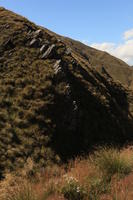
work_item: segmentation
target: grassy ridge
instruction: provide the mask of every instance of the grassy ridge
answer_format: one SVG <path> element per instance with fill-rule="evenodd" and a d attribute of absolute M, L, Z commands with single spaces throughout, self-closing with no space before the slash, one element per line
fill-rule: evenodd
<path fill-rule="evenodd" d="M 104 73 L 102 72 L 102 68 L 103 66 L 106 70 L 115 81 L 119 81 L 120 82 L 127 87 L 131 89 L 133 89 L 133 71 L 132 67 L 128 65 L 128 64 L 121 60 L 112 56 L 106 52 L 95 49 L 85 45 L 78 41 L 72 40 L 73 39 L 63 37 L 63 39 L 78 55 L 88 62 L 97 70 L 101 73 Z"/>
<path fill-rule="evenodd" d="M 133 95 L 119 83 L 115 82 L 112 78 L 108 78 L 103 74 L 98 73 L 91 64 L 75 51 L 69 48 L 68 44 L 62 40 L 62 38 L 51 32 L 30 22 L 26 19 L 0 7 L 0 174 L 22 167 L 29 157 L 40 166 L 46 166 L 52 162 L 59 163 L 82 153 L 87 153 L 93 145 L 101 143 L 114 143 L 121 144 L 133 139 L 132 134 L 133 127 L 132 118 L 132 114 L 129 108 L 131 103 L 128 98 Z"/>

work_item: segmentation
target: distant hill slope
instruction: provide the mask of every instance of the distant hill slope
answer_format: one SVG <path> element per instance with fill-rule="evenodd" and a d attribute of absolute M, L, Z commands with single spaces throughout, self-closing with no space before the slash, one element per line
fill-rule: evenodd
<path fill-rule="evenodd" d="M 123 84 L 131 89 L 133 89 L 133 68 L 121 60 L 103 51 L 97 50 L 91 47 L 85 45 L 78 41 L 73 40 L 69 38 L 65 38 L 65 36 L 63 39 L 74 51 L 85 59 L 90 62 L 90 64 L 96 68 L 99 72 L 102 72 L 102 67 L 104 67 L 108 73 L 112 76 L 115 81 L 119 81 Z"/>
<path fill-rule="evenodd" d="M 133 132 L 132 109 L 133 98 L 132 91 L 129 91 L 119 83 L 115 82 L 106 72 L 100 73 L 94 68 L 92 62 L 84 58 L 79 51 L 70 45 L 70 38 L 68 42 L 60 36 L 30 22 L 26 19 L 3 8 L 0 8 L 0 170 L 1 174 L 6 170 L 11 170 L 23 166 L 29 156 L 40 166 L 44 166 L 51 162 L 56 162 L 63 161 L 73 156 L 82 152 L 86 152 L 94 145 L 101 143 L 113 143 L 122 144 L 133 139 Z M 101 60 L 98 64 L 101 65 Z"/>

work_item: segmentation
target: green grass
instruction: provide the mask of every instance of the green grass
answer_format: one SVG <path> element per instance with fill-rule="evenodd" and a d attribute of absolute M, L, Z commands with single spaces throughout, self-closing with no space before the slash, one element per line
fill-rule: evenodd
<path fill-rule="evenodd" d="M 130 162 L 129 159 L 124 156 L 121 155 L 119 150 L 114 148 L 112 148 L 102 147 L 97 150 L 94 155 L 94 161 L 99 170 L 102 172 L 103 176 L 105 176 L 105 179 L 109 179 L 110 180 L 113 175 L 117 174 L 121 176 L 125 176 L 129 174 L 132 171 L 133 167 L 133 162 Z"/>

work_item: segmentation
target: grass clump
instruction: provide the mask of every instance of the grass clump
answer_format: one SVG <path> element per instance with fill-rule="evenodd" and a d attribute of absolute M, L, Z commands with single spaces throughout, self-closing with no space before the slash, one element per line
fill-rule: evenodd
<path fill-rule="evenodd" d="M 87 158 L 80 157 L 74 159 L 76 160 L 71 160 L 67 163 L 62 165 L 50 165 L 44 168 L 40 168 L 33 162 L 31 158 L 28 158 L 24 168 L 18 170 L 13 173 L 8 173 L 2 181 L 0 181 L 0 200 L 55 200 L 59 199 L 64 200 L 114 200 L 112 199 L 127 200 L 125 199 L 132 200 L 133 198 L 133 194 L 132 190 L 133 186 L 133 160 L 132 162 L 133 154 L 133 148 L 131 147 L 125 148 L 120 150 L 112 148 L 101 147 Z"/>
<path fill-rule="evenodd" d="M 133 164 L 133 160 L 128 158 L 127 157 L 126 155 L 122 154 L 121 153 L 118 149 L 112 148 L 103 147 L 94 153 L 95 161 L 94 161 L 96 165 L 99 169 L 103 175 L 106 179 L 110 180 L 113 175 L 117 174 L 121 176 L 124 176 L 129 174 L 132 170 Z"/>
<path fill-rule="evenodd" d="M 26 185 L 19 187 L 17 191 L 13 191 L 15 192 L 10 196 L 9 195 L 8 200 L 37 200 L 36 196 L 35 196 L 33 188 L 32 189 L 31 185 Z"/>
<path fill-rule="evenodd" d="M 89 200 L 99 200 L 101 195 L 106 193 L 108 192 L 110 188 L 110 184 L 107 184 L 106 181 L 107 180 L 105 180 L 101 177 L 93 177 L 91 181 L 89 181 L 89 190 L 88 194 Z"/>

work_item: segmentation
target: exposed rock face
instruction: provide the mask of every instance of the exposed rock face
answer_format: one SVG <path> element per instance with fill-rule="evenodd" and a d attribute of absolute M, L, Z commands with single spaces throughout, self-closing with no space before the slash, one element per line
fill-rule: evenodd
<path fill-rule="evenodd" d="M 54 66 L 53 65 L 54 71 L 55 76 L 56 75 L 63 72 L 62 71 L 60 64 L 61 62 L 61 60 L 57 60 Z"/>
<path fill-rule="evenodd" d="M 38 47 L 39 45 L 39 40 L 38 40 L 34 38 L 33 38 L 31 42 L 30 41 L 30 46 L 33 47 Z"/>
<path fill-rule="evenodd" d="M 46 44 L 42 45 L 42 47 L 40 49 L 41 54 L 42 53 L 46 50 L 47 46 L 47 44 Z"/>
<path fill-rule="evenodd" d="M 114 82 L 113 78 L 108 73 L 104 67 L 102 74 L 97 71 L 79 54 L 69 47 L 66 43 L 62 41 L 62 38 L 47 30 L 38 27 L 24 18 L 2 8 L 0 8 L 0 102 L 0 171 L 2 174 L 5 169 L 12 169 L 23 166 L 27 158 L 30 157 L 41 166 L 45 166 L 49 161 L 57 162 L 59 158 L 63 160 L 81 152 L 87 152 L 92 145 L 105 142 L 121 144 L 129 140 L 133 140 L 133 124 L 132 120 L 133 108 L 133 93 L 123 87 L 120 83 Z M 9 26 L 4 26 L 10 22 Z"/>
<path fill-rule="evenodd" d="M 65 53 L 68 55 L 70 55 L 72 51 L 70 48 L 67 48 Z"/>
<path fill-rule="evenodd" d="M 46 58 L 45 59 L 49 57 L 52 53 L 55 47 L 55 44 L 52 44 L 42 56 L 42 59 Z"/>
<path fill-rule="evenodd" d="M 43 36 L 43 33 L 41 29 L 40 29 L 34 32 L 34 38 L 41 37 Z"/>

